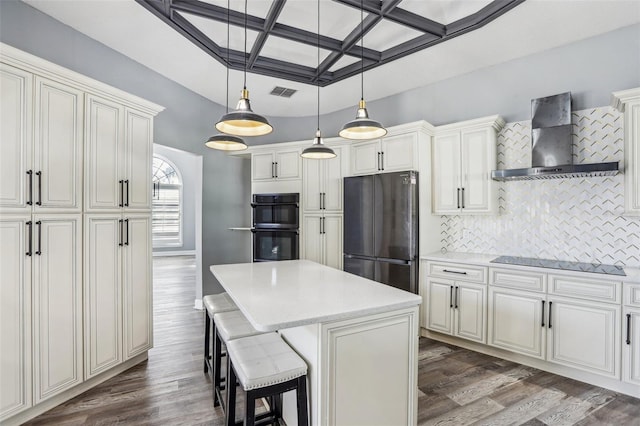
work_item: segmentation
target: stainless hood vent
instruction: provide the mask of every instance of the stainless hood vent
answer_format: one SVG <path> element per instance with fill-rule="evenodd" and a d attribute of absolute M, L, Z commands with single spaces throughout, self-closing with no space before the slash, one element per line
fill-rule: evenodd
<path fill-rule="evenodd" d="M 501 181 L 551 179 L 602 176 L 611 176 L 618 173 L 618 162 L 583 164 L 572 164 L 571 105 L 571 96 L 570 91 L 557 95 L 531 100 L 532 116 L 532 167 L 528 168 L 501 170 L 492 170 L 492 179 Z"/>

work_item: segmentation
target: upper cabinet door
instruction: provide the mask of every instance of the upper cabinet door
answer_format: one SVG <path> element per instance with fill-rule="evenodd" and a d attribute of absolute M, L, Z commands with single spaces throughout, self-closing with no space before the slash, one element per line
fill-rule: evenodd
<path fill-rule="evenodd" d="M 275 162 L 273 158 L 273 154 L 270 152 L 268 153 L 261 153 L 252 155 L 252 180 L 270 180 L 275 178 Z"/>
<path fill-rule="evenodd" d="M 323 194 L 322 206 L 324 211 L 331 212 L 341 212 L 343 207 L 343 178 L 346 171 L 347 163 L 347 148 L 331 147 L 337 155 L 335 158 L 324 160 L 317 160 L 323 162 L 324 173 L 323 180 L 323 186 L 322 190 Z"/>
<path fill-rule="evenodd" d="M 87 94 L 85 109 L 86 133 L 85 160 L 86 164 L 85 183 L 85 211 L 95 212 L 118 211 L 124 206 L 124 179 L 121 174 L 124 151 L 123 133 L 124 109 L 121 105 Z"/>
<path fill-rule="evenodd" d="M 354 175 L 372 174 L 380 172 L 381 167 L 381 155 L 380 140 L 374 140 L 372 141 L 362 142 L 351 145 L 351 174 Z"/>
<path fill-rule="evenodd" d="M 34 209 L 39 212 L 56 211 L 81 212 L 82 207 L 83 118 L 83 92 L 56 82 L 36 77 L 34 143 L 34 168 L 33 185 Z"/>
<path fill-rule="evenodd" d="M 416 163 L 418 158 L 417 147 L 417 132 L 399 135 L 386 137 L 382 139 L 381 149 L 382 153 L 381 164 L 381 171 L 388 172 L 412 170 L 418 169 Z"/>
<path fill-rule="evenodd" d="M 136 210 L 147 211 L 151 209 L 151 170 L 153 153 L 152 142 L 153 133 L 152 122 L 152 117 L 134 110 L 126 109 L 126 124 L 124 158 L 125 172 L 121 175 L 124 180 L 123 186 L 124 198 L 124 208 L 130 211 Z"/>
<path fill-rule="evenodd" d="M 460 200 L 461 190 L 459 182 L 460 168 L 460 133 L 456 133 L 448 134 L 435 137 L 433 143 L 433 161 L 434 213 L 440 214 L 447 213 L 456 213 L 461 209 Z"/>
<path fill-rule="evenodd" d="M 625 135 L 626 143 L 625 147 L 626 153 L 625 155 L 626 159 L 625 168 L 626 180 L 625 185 L 627 189 L 625 198 L 626 212 L 631 215 L 640 215 L 640 99 L 626 105 L 625 120 Z"/>
<path fill-rule="evenodd" d="M 31 211 L 33 175 L 32 164 L 32 89 L 33 81 L 32 74 L 9 66 L 4 64 L 0 64 L 0 206 L 0 212 L 13 212 L 18 213 Z"/>
<path fill-rule="evenodd" d="M 297 150 L 280 151 L 276 151 L 275 156 L 275 167 L 276 173 L 275 177 L 278 179 L 296 179 L 301 177 L 300 171 L 301 165 L 301 161 L 300 152 Z"/>
<path fill-rule="evenodd" d="M 491 212 L 494 208 L 493 197 L 489 197 L 493 192 L 490 187 L 498 184 L 490 178 L 491 169 L 496 166 L 496 142 L 487 129 L 469 131 L 463 131 L 461 141 L 462 160 L 461 181 L 461 200 L 463 209 L 468 212 Z"/>
<path fill-rule="evenodd" d="M 304 211 L 320 211 L 323 205 L 322 194 L 324 185 L 323 184 L 325 161 L 330 161 L 332 160 L 306 159 L 303 159 L 303 205 Z"/>

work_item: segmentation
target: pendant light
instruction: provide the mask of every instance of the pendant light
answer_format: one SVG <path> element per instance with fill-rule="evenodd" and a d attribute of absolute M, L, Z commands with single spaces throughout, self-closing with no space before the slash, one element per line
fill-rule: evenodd
<path fill-rule="evenodd" d="M 316 81 L 317 87 L 317 128 L 314 140 L 312 145 L 303 150 L 301 154 L 302 158 L 315 159 L 328 159 L 336 157 L 335 152 L 329 147 L 325 145 L 321 136 L 320 125 L 320 67 L 320 0 L 318 0 L 317 27 L 317 75 Z"/>
<path fill-rule="evenodd" d="M 209 148 L 227 151 L 237 151 L 247 149 L 247 146 L 241 138 L 236 136 L 221 133 L 210 137 L 205 144 Z M 230 23 L 230 0 L 227 0 L 227 50 L 226 73 L 226 96 L 225 100 L 226 104 L 226 113 L 228 113 L 229 81 L 229 69 L 230 61 L 229 57 Z"/>
<path fill-rule="evenodd" d="M 363 0 L 361 0 L 361 96 L 357 113 L 355 119 L 345 124 L 338 134 L 345 139 L 363 140 L 377 138 L 386 135 L 387 131 L 380 123 L 369 118 L 364 99 L 363 88 L 364 60 L 363 61 L 364 41 L 363 14 Z"/>
<path fill-rule="evenodd" d="M 224 115 L 215 127 L 221 132 L 233 135 L 242 136 L 259 136 L 269 134 L 273 129 L 266 118 L 258 114 L 254 113 L 251 109 L 249 98 L 249 93 L 246 87 L 247 47 L 247 0 L 245 0 L 244 17 L 244 82 L 240 100 L 238 102 L 235 110 Z"/>

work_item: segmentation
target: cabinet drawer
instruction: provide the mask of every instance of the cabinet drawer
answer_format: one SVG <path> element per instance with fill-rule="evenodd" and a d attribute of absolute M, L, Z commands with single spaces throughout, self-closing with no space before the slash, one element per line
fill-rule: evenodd
<path fill-rule="evenodd" d="M 624 289 L 623 304 L 629 306 L 640 307 L 640 284 L 630 284 L 624 283 Z"/>
<path fill-rule="evenodd" d="M 546 276 L 544 273 L 528 272 L 517 271 L 506 269 L 490 268 L 490 284 L 494 286 L 523 290 L 539 292 L 546 292 Z"/>
<path fill-rule="evenodd" d="M 459 280 L 486 284 L 487 280 L 487 268 L 485 267 L 451 263 L 437 263 L 429 262 L 428 272 L 429 276 L 446 278 L 455 280 Z"/>
<path fill-rule="evenodd" d="M 600 302 L 617 303 L 621 303 L 621 282 L 592 279 L 569 276 L 555 275 L 549 274 L 549 294 L 572 297 L 596 301 Z"/>

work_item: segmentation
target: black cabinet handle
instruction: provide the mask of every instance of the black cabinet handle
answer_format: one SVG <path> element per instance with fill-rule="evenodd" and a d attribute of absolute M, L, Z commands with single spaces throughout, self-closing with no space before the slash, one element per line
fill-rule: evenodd
<path fill-rule="evenodd" d="M 627 322 L 627 329 L 626 344 L 629 345 L 631 344 L 631 338 L 630 340 L 631 332 L 631 314 L 627 314 L 626 316 Z"/>
<path fill-rule="evenodd" d="M 465 189 L 463 186 L 461 189 L 461 204 L 463 209 L 465 208 L 464 197 L 464 193 Z"/>
<path fill-rule="evenodd" d="M 125 206 L 129 206 L 129 180 L 125 180 L 124 182 L 126 185 L 126 199 Z"/>
<path fill-rule="evenodd" d="M 124 221 L 125 223 L 126 231 L 125 233 L 126 239 L 124 244 L 128 246 L 129 244 L 129 219 L 125 219 Z"/>
<path fill-rule="evenodd" d="M 460 188 L 457 188 L 457 208 L 459 209 L 461 208 L 460 201 Z"/>
<path fill-rule="evenodd" d="M 322 193 L 322 209 L 325 210 L 326 210 L 326 193 Z"/>
<path fill-rule="evenodd" d="M 326 234 L 326 221 L 325 223 L 326 218 L 323 217 L 322 220 L 322 234 Z"/>
<path fill-rule="evenodd" d="M 124 182 L 123 180 L 119 180 L 120 192 L 120 196 L 119 207 L 123 207 L 124 205 L 124 193 L 123 195 L 124 190 L 123 186 Z"/>
<path fill-rule="evenodd" d="M 454 309 L 458 309 L 459 299 L 459 288 L 457 285 L 455 288 L 455 302 Z"/>
<path fill-rule="evenodd" d="M 381 152 L 377 152 L 377 168 L 379 172 L 381 169 Z"/>
<path fill-rule="evenodd" d="M 28 199 L 26 203 L 28 205 L 32 205 L 33 203 L 33 171 L 29 169 L 26 173 L 28 176 Z"/>
<path fill-rule="evenodd" d="M 275 162 L 275 178 L 276 178 L 280 177 L 278 175 L 278 162 Z"/>
<path fill-rule="evenodd" d="M 550 300 L 549 305 L 549 311 L 548 324 L 548 328 L 551 329 L 552 327 L 552 303 Z"/>
<path fill-rule="evenodd" d="M 545 328 L 545 321 L 544 323 L 545 317 L 545 301 L 543 300 L 541 301 L 542 305 L 542 318 L 541 327 Z"/>
<path fill-rule="evenodd" d="M 26 253 L 27 256 L 32 256 L 32 239 L 33 235 L 32 234 L 32 229 L 33 223 L 32 221 L 28 221 L 27 220 L 26 225 L 28 228 L 28 250 Z"/>
<path fill-rule="evenodd" d="M 42 245 L 42 228 L 41 226 L 42 222 L 40 221 L 35 222 L 38 228 L 38 244 L 37 251 L 34 253 L 37 255 L 41 255 L 42 253 L 41 249 Z"/>
<path fill-rule="evenodd" d="M 453 293 L 454 287 L 452 286 L 450 286 L 450 308 L 453 308 Z"/>
<path fill-rule="evenodd" d="M 275 178 L 276 177 L 275 170 L 275 162 L 272 162 L 272 178 Z"/>
<path fill-rule="evenodd" d="M 450 273 L 458 274 L 463 275 L 467 275 L 467 272 L 462 271 L 458 271 L 443 269 L 443 272 Z"/>
<path fill-rule="evenodd" d="M 384 152 L 381 152 L 381 170 L 384 171 Z"/>
<path fill-rule="evenodd" d="M 39 171 L 35 173 L 38 177 L 38 200 L 35 204 L 39 206 L 42 205 L 42 173 L 43 172 Z"/>
<path fill-rule="evenodd" d="M 123 220 L 121 219 L 119 219 L 119 240 L 118 246 L 123 246 Z"/>

